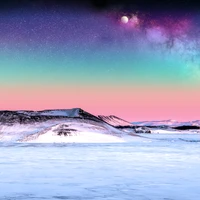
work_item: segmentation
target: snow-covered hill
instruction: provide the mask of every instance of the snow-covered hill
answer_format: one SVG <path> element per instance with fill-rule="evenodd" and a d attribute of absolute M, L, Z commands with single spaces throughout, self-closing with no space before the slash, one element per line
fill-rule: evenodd
<path fill-rule="evenodd" d="M 124 133 L 121 131 L 105 123 L 101 123 L 93 121 L 82 119 L 68 119 L 63 123 L 53 126 L 33 134 L 31 134 L 27 136 L 20 140 L 20 141 L 25 142 L 40 142 L 44 143 L 61 142 L 76 142 L 83 143 L 81 142 L 87 143 L 104 142 L 124 142 L 123 137 Z"/>
<path fill-rule="evenodd" d="M 108 123 L 97 117 L 79 108 L 74 109 L 56 110 L 32 111 L 0 111 L 0 142 L 116 142 L 123 141 L 123 136 L 136 136 L 134 130 L 132 130 L 128 133 L 116 128 Z"/>

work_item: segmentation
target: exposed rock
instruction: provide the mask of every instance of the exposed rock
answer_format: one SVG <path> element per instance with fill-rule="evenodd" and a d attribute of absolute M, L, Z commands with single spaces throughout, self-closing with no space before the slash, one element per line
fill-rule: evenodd
<path fill-rule="evenodd" d="M 105 122 L 111 125 L 116 127 L 117 126 L 132 126 L 132 125 L 131 123 L 127 121 L 117 117 L 113 115 L 108 116 L 98 115 L 98 119 L 99 118 Z"/>
<path fill-rule="evenodd" d="M 138 133 L 151 133 L 151 130 L 146 127 L 135 127 L 135 132 Z"/>

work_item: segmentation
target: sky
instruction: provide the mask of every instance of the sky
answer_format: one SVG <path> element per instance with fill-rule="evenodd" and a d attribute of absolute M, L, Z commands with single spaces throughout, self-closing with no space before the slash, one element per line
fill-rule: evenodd
<path fill-rule="evenodd" d="M 98 115 L 114 115 L 132 121 L 174 119 L 182 121 L 186 121 L 199 119 L 200 99 L 200 13 L 197 9 L 191 9 L 191 4 L 184 0 L 186 7 L 178 7 L 178 2 L 165 5 L 153 0 L 153 4 L 158 7 L 149 6 L 144 0 L 140 3 L 133 4 L 128 1 L 113 3 L 109 1 L 100 1 L 97 5 L 88 1 L 84 4 L 79 2 L 72 5 L 51 3 L 50 5 L 43 1 L 37 1 L 36 5 L 29 1 L 23 1 L 30 4 L 14 4 L 12 8 L 6 3 L 0 13 L 0 95 L 1 101 L 0 110 L 25 110 L 64 109 L 79 107 L 91 113 Z"/>

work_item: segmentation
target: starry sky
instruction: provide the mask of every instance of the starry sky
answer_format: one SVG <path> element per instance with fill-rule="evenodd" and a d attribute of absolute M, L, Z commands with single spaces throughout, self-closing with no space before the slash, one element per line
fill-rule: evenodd
<path fill-rule="evenodd" d="M 93 114 L 116 115 L 130 121 L 173 119 L 184 121 L 199 119 L 200 101 L 200 12 L 196 9 L 189 9 L 187 5 L 178 9 L 177 4 L 170 3 L 165 10 L 165 5 L 155 1 L 153 5 L 158 5 L 155 9 L 142 1 L 142 4 L 130 4 L 130 2 L 115 4 L 108 1 L 103 1 L 98 4 L 93 4 L 89 1 L 85 4 L 78 2 L 72 5 L 51 3 L 49 7 L 45 1 L 38 1 L 37 5 L 15 4 L 11 9 L 6 3 L 0 13 L 0 87 L 1 96 L 0 110 L 17 110 L 21 109 L 36 110 L 70 108 L 79 107 Z"/>

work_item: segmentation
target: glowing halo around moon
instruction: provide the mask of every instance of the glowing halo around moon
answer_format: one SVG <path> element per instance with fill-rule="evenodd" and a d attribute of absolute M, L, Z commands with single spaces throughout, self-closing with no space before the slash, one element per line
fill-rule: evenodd
<path fill-rule="evenodd" d="M 126 16 L 122 16 L 121 18 L 121 22 L 125 24 L 127 24 L 129 22 L 129 18 Z"/>
<path fill-rule="evenodd" d="M 134 25 L 138 25 L 139 24 L 139 20 L 137 16 L 135 15 L 134 14 L 130 20 L 130 22 Z"/>

